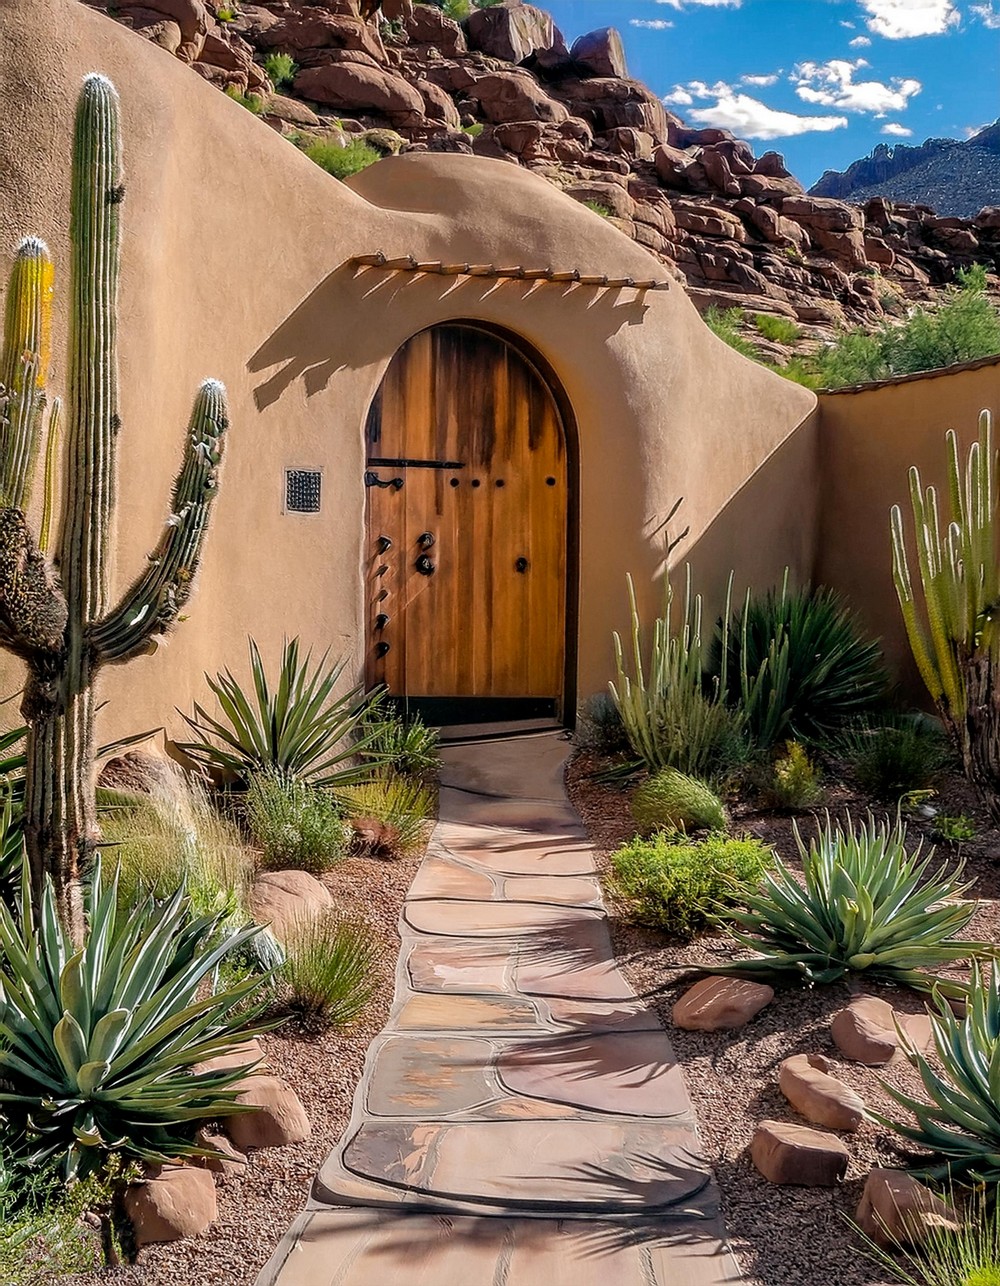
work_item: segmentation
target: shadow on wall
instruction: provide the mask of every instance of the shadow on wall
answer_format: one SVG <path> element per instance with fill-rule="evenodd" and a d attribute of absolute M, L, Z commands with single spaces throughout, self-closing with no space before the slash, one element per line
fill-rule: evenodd
<path fill-rule="evenodd" d="M 275 374 L 255 388 L 255 400 L 260 411 L 275 403 L 297 379 L 303 379 L 307 397 L 323 391 L 337 370 L 360 369 L 385 363 L 412 334 L 448 318 L 494 320 L 492 300 L 502 298 L 504 311 L 529 303 L 539 291 L 558 292 L 565 308 L 565 323 L 569 332 L 575 316 L 586 314 L 588 333 L 600 332 L 605 341 L 625 326 L 640 325 L 649 307 L 633 288 L 623 289 L 511 279 L 492 280 L 473 277 L 450 277 L 355 265 L 349 261 L 331 272 L 254 353 L 246 368 L 254 374 L 279 366 Z M 352 319 L 347 329 L 337 319 Z M 447 305 L 448 315 L 441 313 L 441 304 Z"/>

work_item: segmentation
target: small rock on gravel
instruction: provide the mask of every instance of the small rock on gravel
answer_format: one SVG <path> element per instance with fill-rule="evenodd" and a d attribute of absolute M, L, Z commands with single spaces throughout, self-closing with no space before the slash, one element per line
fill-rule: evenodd
<path fill-rule="evenodd" d="M 895 1169 L 874 1168 L 869 1174 L 856 1217 L 861 1230 L 883 1247 L 918 1245 L 939 1233 L 960 1231 L 961 1224 L 954 1209 L 911 1175 Z"/>
<path fill-rule="evenodd" d="M 281 943 L 295 924 L 312 917 L 333 906 L 334 902 L 329 890 L 312 875 L 302 870 L 284 870 L 261 873 L 251 892 L 250 902 L 255 921 L 260 924 L 269 926 L 274 937 Z"/>
<path fill-rule="evenodd" d="M 217 1218 L 216 1190 L 212 1174 L 206 1169 L 184 1165 L 152 1167 L 143 1181 L 128 1188 L 124 1196 L 125 1209 L 133 1227 L 136 1247 L 162 1242 L 169 1242 L 196 1236 L 205 1231 Z"/>
<path fill-rule="evenodd" d="M 751 1143 L 751 1158 L 758 1171 L 772 1183 L 782 1185 L 817 1186 L 834 1187 L 845 1175 L 849 1161 L 848 1148 L 835 1135 L 790 1123 L 766 1120 L 758 1125 Z"/>
<path fill-rule="evenodd" d="M 247 1158 L 243 1153 L 239 1152 L 224 1134 L 201 1129 L 196 1137 L 196 1141 L 199 1146 L 209 1148 L 219 1155 L 198 1158 L 197 1164 L 215 1175 L 218 1182 L 223 1183 L 228 1179 L 241 1177 L 246 1170 Z"/>
<path fill-rule="evenodd" d="M 830 1074 L 831 1063 L 821 1055 L 802 1055 L 791 1056 L 782 1062 L 779 1079 L 779 1088 L 794 1109 L 812 1123 L 832 1129 L 853 1132 L 859 1128 L 865 1116 L 865 1105 L 860 1096 L 836 1077 Z"/>
<path fill-rule="evenodd" d="M 238 1085 L 241 1090 L 237 1101 L 257 1110 L 237 1114 L 226 1118 L 223 1127 L 236 1148 L 243 1152 L 253 1149 L 285 1146 L 307 1140 L 311 1134 L 310 1124 L 301 1101 L 286 1081 L 278 1077 L 263 1075 L 252 1075 Z"/>
<path fill-rule="evenodd" d="M 834 1017 L 831 1027 L 831 1035 L 836 1045 L 847 1058 L 871 1066 L 883 1065 L 891 1060 L 899 1048 L 899 1038 L 896 1028 L 893 1007 L 887 1002 L 877 997 L 866 995 L 854 998 L 847 1007 Z"/>
<path fill-rule="evenodd" d="M 713 1031 L 740 1029 L 774 999 L 774 990 L 769 986 L 744 979 L 714 976 L 699 981 L 681 996 L 672 1008 L 672 1020 L 674 1025 L 687 1030 Z"/>

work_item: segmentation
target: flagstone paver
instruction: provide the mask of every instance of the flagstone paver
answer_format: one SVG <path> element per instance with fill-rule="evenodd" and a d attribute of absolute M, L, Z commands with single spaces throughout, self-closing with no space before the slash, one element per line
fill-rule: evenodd
<path fill-rule="evenodd" d="M 371 1047 L 348 1131 L 320 1169 L 308 1204 L 257 1281 L 259 1286 L 377 1286 L 398 1280 L 413 1286 L 715 1286 L 741 1280 L 724 1243 L 715 1184 L 700 1152 L 694 1116 L 668 1036 L 652 1010 L 637 998 L 615 965 L 592 852 L 561 785 L 566 743 L 545 735 L 450 747 L 445 751 L 439 823 L 403 910 L 396 999 L 386 1029 Z"/>

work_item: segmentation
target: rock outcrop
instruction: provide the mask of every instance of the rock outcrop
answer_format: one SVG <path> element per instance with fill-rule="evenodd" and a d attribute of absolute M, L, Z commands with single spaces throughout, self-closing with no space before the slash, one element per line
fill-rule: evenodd
<path fill-rule="evenodd" d="M 389 128 L 400 133 L 409 149 L 476 153 L 530 168 L 609 218 L 681 280 L 698 306 L 739 307 L 798 320 L 808 341 L 823 338 L 838 326 L 878 324 L 886 315 L 901 315 L 915 303 L 932 302 L 960 267 L 982 261 L 994 273 L 1000 266 L 1000 203 L 969 220 L 939 217 L 923 204 L 895 204 L 879 196 L 859 205 L 805 192 L 775 151 L 756 157 L 749 145 L 723 129 L 689 129 L 644 85 L 628 77 L 620 38 L 612 28 L 584 34 L 570 48 L 548 14 L 521 0 L 503 0 L 456 24 L 433 5 L 387 0 L 370 20 L 358 0 L 261 0 L 227 8 L 202 0 L 83 0 L 108 12 L 230 94 L 246 96 L 272 128 L 294 137 L 324 134 L 340 145 L 362 130 Z M 264 65 L 271 54 L 288 54 L 296 74 L 275 87 Z"/>

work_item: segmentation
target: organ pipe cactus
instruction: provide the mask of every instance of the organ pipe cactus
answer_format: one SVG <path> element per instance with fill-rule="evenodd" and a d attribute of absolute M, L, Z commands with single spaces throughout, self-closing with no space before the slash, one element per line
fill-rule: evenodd
<path fill-rule="evenodd" d="M 975 785 L 995 818 L 1000 818 L 1000 598 L 1000 563 L 998 559 L 998 460 L 993 446 L 991 415 L 987 410 L 980 415 L 978 440 L 971 445 L 963 471 L 955 431 L 947 432 L 949 520 L 942 529 L 936 488 L 923 488 L 917 468 L 909 471 L 910 495 L 923 611 L 919 607 L 909 567 L 901 506 L 895 505 L 891 512 L 894 581 L 915 663 L 963 762 L 965 773 Z"/>
<path fill-rule="evenodd" d="M 117 306 L 123 185 L 118 94 L 106 77 L 91 74 L 84 82 L 77 108 L 72 162 L 69 374 L 62 524 L 51 562 L 47 556 L 49 502 L 44 505 L 38 540 L 29 525 L 27 510 L 43 426 L 52 268 L 44 243 L 30 238 L 18 250 L 8 291 L 2 361 L 3 396 L 0 453 L 0 643 L 27 664 L 22 710 L 28 727 L 24 830 L 36 906 L 40 906 L 47 875 L 53 880 L 60 917 L 78 939 L 82 929 L 81 870 L 97 843 L 93 733 L 96 678 L 103 665 L 123 663 L 150 649 L 154 636 L 170 628 L 190 593 L 216 489 L 227 415 L 225 390 L 216 380 L 203 383 L 196 397 L 166 527 L 145 568 L 117 604 L 110 602 L 110 561 L 116 500 L 118 432 Z M 49 483 L 54 473 L 54 427 L 50 423 L 45 472 Z"/>

